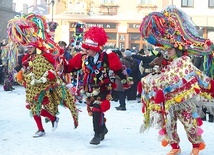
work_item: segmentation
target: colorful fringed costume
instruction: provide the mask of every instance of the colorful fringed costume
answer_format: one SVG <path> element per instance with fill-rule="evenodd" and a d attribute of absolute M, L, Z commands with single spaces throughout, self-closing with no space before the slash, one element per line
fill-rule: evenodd
<path fill-rule="evenodd" d="M 142 132 L 150 127 L 158 124 L 160 128 L 159 134 L 162 141 L 162 145 L 170 144 L 174 150 L 170 153 L 174 151 L 180 151 L 179 144 L 180 141 L 177 132 L 177 118 L 181 121 L 187 133 L 188 138 L 193 146 L 192 154 L 194 151 L 198 152 L 205 147 L 201 135 L 203 130 L 199 127 L 203 124 L 197 112 L 195 100 L 196 96 L 202 96 L 211 99 L 214 95 L 214 83 L 212 79 L 204 74 L 193 65 L 189 56 L 183 56 L 170 60 L 160 73 L 156 74 L 150 74 L 141 79 L 142 91 L 142 100 L 143 106 L 142 111 L 144 114 L 144 123 L 141 128 Z M 143 19 L 140 29 L 143 38 L 144 38 L 150 43 L 156 46 L 159 46 L 165 49 L 175 49 L 191 55 L 204 55 L 207 59 L 207 66 L 205 66 L 208 75 L 212 75 L 213 69 L 212 63 L 213 59 L 212 55 L 213 49 L 213 44 L 210 40 L 201 38 L 197 36 L 195 28 L 186 14 L 172 6 L 171 6 L 162 12 L 155 12 L 151 13 Z"/>
<path fill-rule="evenodd" d="M 87 102 L 89 115 L 93 116 L 93 124 L 95 135 L 93 139 L 91 140 L 90 144 L 96 144 L 96 145 L 100 143 L 100 139 L 103 140 L 106 133 L 107 133 L 107 129 L 105 125 L 104 112 L 110 109 L 111 91 L 114 87 L 114 83 L 111 80 L 109 76 L 109 71 L 112 70 L 120 77 L 123 82 L 124 86 L 129 86 L 126 75 L 122 74 L 122 65 L 120 62 L 119 58 L 115 53 L 110 50 L 106 52 L 102 52 L 100 47 L 104 45 L 107 41 L 107 36 L 105 31 L 101 28 L 96 27 L 92 27 L 85 33 L 84 38 L 85 41 L 83 42 L 82 47 L 86 50 L 86 54 L 79 53 L 75 55 L 72 59 L 67 62 L 64 62 L 64 72 L 72 72 L 77 70 L 82 69 L 84 74 L 83 81 L 83 88 L 79 93 L 84 93 L 87 97 L 86 104 Z"/>
<path fill-rule="evenodd" d="M 60 51 L 60 47 L 51 39 L 51 35 L 47 31 L 47 24 L 45 18 L 41 16 L 33 14 L 30 14 L 25 17 L 16 18 L 9 21 L 8 26 L 8 31 L 9 39 L 15 43 L 30 47 L 28 50 L 32 48 L 36 49 L 32 54 L 30 52 L 23 57 L 23 67 L 17 75 L 17 81 L 25 86 L 26 90 L 26 102 L 28 103 L 27 108 L 31 109 L 31 113 L 36 121 L 38 127 L 38 118 L 34 116 L 44 116 L 44 111 L 46 111 L 45 115 L 49 113 L 48 115 L 54 117 L 58 112 L 58 105 L 63 105 L 69 109 L 73 118 L 75 129 L 78 125 L 78 111 L 74 102 L 74 98 L 64 84 L 58 75 L 55 71 L 56 60 L 62 52 Z M 40 120 L 41 125 L 41 117 Z M 52 119 L 52 123 L 54 123 Z"/>

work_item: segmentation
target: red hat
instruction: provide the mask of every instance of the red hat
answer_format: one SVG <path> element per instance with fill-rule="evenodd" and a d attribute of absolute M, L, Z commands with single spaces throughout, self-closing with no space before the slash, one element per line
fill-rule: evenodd
<path fill-rule="evenodd" d="M 91 27 L 87 32 L 86 30 L 84 37 L 84 41 L 82 45 L 82 48 L 89 49 L 94 50 L 92 51 L 97 51 L 97 52 L 101 50 L 101 48 L 100 47 L 104 45 L 107 41 L 108 37 L 104 29 L 99 27 Z"/>

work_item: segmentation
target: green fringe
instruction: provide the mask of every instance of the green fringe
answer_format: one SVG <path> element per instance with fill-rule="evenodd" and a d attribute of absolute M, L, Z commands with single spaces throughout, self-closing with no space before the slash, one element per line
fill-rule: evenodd
<path fill-rule="evenodd" d="M 46 91 L 42 90 L 38 97 L 38 103 L 36 109 L 37 115 L 40 115 L 40 111 L 41 109 L 42 103 L 45 93 L 45 92 Z"/>

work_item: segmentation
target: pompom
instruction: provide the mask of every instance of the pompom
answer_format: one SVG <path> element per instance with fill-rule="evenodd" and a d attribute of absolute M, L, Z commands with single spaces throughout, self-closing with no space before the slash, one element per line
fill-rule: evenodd
<path fill-rule="evenodd" d="M 160 131 L 159 129 L 159 135 L 163 135 L 167 133 L 166 132 L 165 129 L 161 129 Z"/>
<path fill-rule="evenodd" d="M 199 116 L 197 112 L 193 112 L 192 115 L 193 118 L 199 118 Z"/>
<path fill-rule="evenodd" d="M 178 103 L 180 103 L 182 101 L 182 97 L 178 96 L 173 99 Z"/>
<path fill-rule="evenodd" d="M 207 145 L 203 142 L 201 143 L 200 144 L 198 148 L 199 150 L 203 150 L 206 146 Z"/>
<path fill-rule="evenodd" d="M 17 82 L 22 82 L 23 80 L 23 71 L 21 70 L 17 73 L 16 78 Z"/>
<path fill-rule="evenodd" d="M 204 130 L 198 127 L 197 131 L 197 135 L 202 135 L 204 131 L 202 131 Z"/>
<path fill-rule="evenodd" d="M 156 95 L 154 99 L 155 103 L 159 104 L 160 103 L 164 102 L 164 94 L 162 90 L 158 90 L 156 93 Z"/>
<path fill-rule="evenodd" d="M 197 125 L 200 126 L 204 123 L 203 122 L 201 118 L 199 118 L 201 117 L 197 118 Z"/>
<path fill-rule="evenodd" d="M 166 147 L 168 145 L 168 141 L 164 139 L 164 141 L 163 139 L 161 143 L 163 147 Z"/>

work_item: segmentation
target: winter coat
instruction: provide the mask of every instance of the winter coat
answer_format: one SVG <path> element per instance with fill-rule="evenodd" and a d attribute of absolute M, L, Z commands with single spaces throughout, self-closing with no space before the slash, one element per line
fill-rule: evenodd
<path fill-rule="evenodd" d="M 117 76 L 115 76 L 115 80 L 116 88 L 113 90 L 118 91 L 125 91 L 121 82 L 121 79 Z"/>
<path fill-rule="evenodd" d="M 139 76 L 140 74 L 138 62 L 131 57 L 124 57 L 121 59 L 121 63 L 127 67 L 128 73 L 130 77 L 133 77 L 133 81 L 136 82 L 138 82 L 140 80 L 140 76 Z"/>

